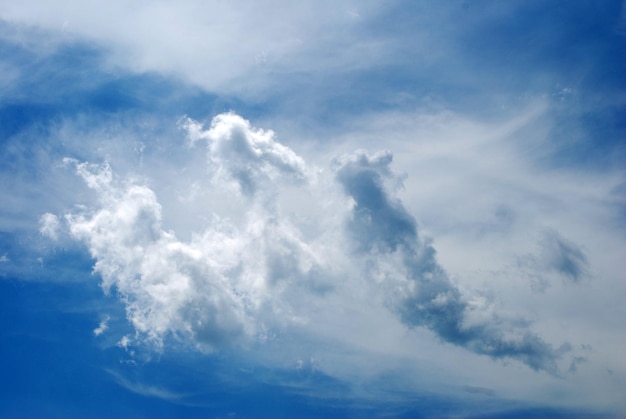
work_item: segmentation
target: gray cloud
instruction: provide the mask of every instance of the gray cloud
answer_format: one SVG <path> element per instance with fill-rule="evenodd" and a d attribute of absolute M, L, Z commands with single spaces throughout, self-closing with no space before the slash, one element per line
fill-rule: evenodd
<path fill-rule="evenodd" d="M 578 282 L 587 274 L 588 268 L 588 261 L 586 256 L 580 248 L 574 243 L 565 239 L 557 232 L 553 230 L 547 230 L 542 243 L 542 254 L 541 259 L 546 268 L 553 270 L 572 282 Z"/>
<path fill-rule="evenodd" d="M 538 244 L 538 252 L 529 254 L 518 257 L 517 264 L 531 277 L 531 287 L 534 291 L 543 292 L 549 288 L 554 277 L 560 277 L 568 283 L 578 283 L 589 276 L 589 263 L 586 255 L 580 247 L 574 243 L 566 239 L 555 230 L 549 229 L 543 232 Z"/>
<path fill-rule="evenodd" d="M 430 241 L 419 237 L 416 222 L 399 201 L 391 196 L 385 183 L 393 178 L 389 167 L 393 156 L 388 152 L 370 155 L 362 150 L 340 158 L 335 162 L 337 179 L 346 192 L 354 201 L 352 212 L 346 227 L 354 242 L 356 252 L 366 257 L 372 265 L 382 266 L 386 259 L 398 258 L 402 266 L 394 272 L 386 272 L 382 276 L 386 282 L 393 282 L 397 295 L 392 298 L 392 306 L 405 324 L 412 327 L 423 326 L 431 330 L 442 340 L 494 358 L 511 358 L 519 360 L 534 369 L 557 373 L 556 361 L 561 354 L 538 336 L 527 329 L 523 322 L 507 321 L 494 315 L 486 316 L 480 313 L 482 309 L 462 295 L 436 260 L 436 252 Z M 477 310 L 482 318 L 474 319 Z"/>

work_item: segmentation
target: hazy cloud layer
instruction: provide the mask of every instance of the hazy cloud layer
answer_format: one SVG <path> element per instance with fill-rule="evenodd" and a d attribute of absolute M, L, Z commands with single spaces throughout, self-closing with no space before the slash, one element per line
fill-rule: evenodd
<path fill-rule="evenodd" d="M 367 1 L 334 3 L 326 1 L 294 3 L 285 1 L 269 2 L 244 1 L 238 4 L 189 0 L 178 3 L 160 2 L 148 6 L 123 0 L 115 0 L 101 7 L 92 3 L 70 5 L 61 1 L 41 3 L 27 1 L 23 3 L 0 2 L 3 18 L 61 32 L 66 41 L 80 38 L 106 45 L 112 52 L 111 67 L 120 65 L 138 73 L 154 71 L 172 75 L 181 75 L 196 84 L 213 91 L 226 92 L 237 92 L 243 95 L 253 95 L 273 84 L 271 74 L 311 70 L 309 57 L 316 57 L 315 73 L 361 67 L 382 53 L 381 45 L 366 39 L 353 43 L 350 36 L 358 32 L 359 23 L 379 7 L 375 2 Z M 55 41 L 45 37 L 36 43 L 35 49 L 46 51 L 55 47 Z M 259 18 L 269 9 L 275 10 L 272 18 Z M 338 48 L 335 42 L 339 38 L 342 45 L 351 48 Z M 115 30 L 110 26 L 111 21 L 117 22 Z M 210 66 L 205 65 L 208 58 Z"/>

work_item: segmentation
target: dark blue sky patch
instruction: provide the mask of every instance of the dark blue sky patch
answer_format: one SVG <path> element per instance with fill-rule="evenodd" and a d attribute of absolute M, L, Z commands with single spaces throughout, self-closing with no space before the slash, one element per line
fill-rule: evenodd
<path fill-rule="evenodd" d="M 573 167 L 587 168 L 600 171 L 613 170 L 624 166 L 626 159 L 626 106 L 619 103 L 607 103 L 601 99 L 606 96 L 598 93 L 585 95 L 584 93 L 575 98 L 565 98 L 564 100 L 584 101 L 584 105 L 572 104 L 573 110 L 567 106 L 561 107 L 556 105 L 553 112 L 554 124 L 549 136 L 553 139 L 551 148 L 547 148 L 543 161 L 545 167 L 554 170 Z"/>
<path fill-rule="evenodd" d="M 555 2 L 518 2 L 515 8 L 506 8 L 478 26 L 471 26 L 467 33 L 458 39 L 472 73 L 491 75 L 483 80 L 488 86 L 482 87 L 487 91 L 502 90 L 523 95 L 550 98 L 554 123 L 546 149 L 546 167 L 561 168 L 573 165 L 598 169 L 620 167 L 619 154 L 623 154 L 626 136 L 626 109 L 622 99 L 626 91 L 626 60 L 623 53 L 626 48 L 626 38 L 617 32 L 622 4 L 620 1 L 563 3 Z M 468 10 L 480 11 L 480 7 L 473 5 Z"/>
<path fill-rule="evenodd" d="M 6 104 L 0 108 L 0 138 L 3 143 L 7 141 L 6 139 L 20 131 L 26 127 L 33 126 L 51 118 L 58 113 L 53 107 L 44 105 L 37 105 L 22 103 L 16 103 L 14 104 Z"/>
<path fill-rule="evenodd" d="M 41 236 L 38 232 L 17 230 L 13 232 L 0 232 L 0 257 L 5 256 L 6 260 L 0 263 L 0 279 L 20 280 L 28 282 L 55 284 L 66 284 L 68 292 L 72 290 L 71 284 L 90 284 L 89 289 L 93 290 L 98 287 L 100 280 L 98 276 L 92 274 L 93 260 L 86 249 L 71 242 L 55 243 L 48 239 Z"/>
<path fill-rule="evenodd" d="M 140 404 L 136 398 L 109 381 L 101 369 L 103 364 L 113 361 L 98 345 L 91 331 L 97 323 L 102 297 L 101 290 L 94 283 L 85 282 L 81 285 L 74 283 L 27 282 L 13 279 L 2 279 L 0 283 L 0 339 L 3 343 L 0 347 L 0 370 L 3 377 L 0 394 L 0 415 L 8 417 L 30 415 L 37 417 L 84 416 L 94 412 L 106 416 L 120 410 L 125 414 L 142 413 L 146 408 L 155 414 L 164 408 L 158 401 L 150 406 Z"/>
<path fill-rule="evenodd" d="M 619 72 L 626 64 L 620 54 L 626 40 L 614 30 L 619 22 L 620 1 L 609 1 L 598 4 L 594 2 L 576 2 L 565 4 L 559 1 L 533 2 L 518 1 L 513 6 L 484 1 L 484 5 L 470 3 L 459 14 L 461 34 L 456 40 L 460 46 L 460 51 L 465 51 L 469 62 L 490 73 L 501 73 L 502 79 L 492 82 L 512 81 L 519 80 L 518 90 L 539 88 L 545 91 L 556 87 L 552 83 L 565 87 L 573 83 L 575 88 L 579 88 L 581 83 L 588 88 L 603 87 L 604 92 L 610 86 L 623 88 L 625 83 Z M 547 73 L 545 78 L 535 72 L 518 72 L 519 68 L 538 69 Z M 464 20 L 475 24 L 463 24 Z"/>

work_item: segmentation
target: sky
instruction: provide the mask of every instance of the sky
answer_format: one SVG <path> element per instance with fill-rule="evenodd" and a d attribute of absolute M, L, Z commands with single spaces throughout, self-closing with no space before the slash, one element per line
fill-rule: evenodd
<path fill-rule="evenodd" d="M 240 418 L 393 417 L 422 418 L 621 417 L 626 414 L 626 304 L 626 3 L 619 1 L 368 1 L 132 1 L 0 1 L 0 413 L 1 417 L 187 417 Z"/>

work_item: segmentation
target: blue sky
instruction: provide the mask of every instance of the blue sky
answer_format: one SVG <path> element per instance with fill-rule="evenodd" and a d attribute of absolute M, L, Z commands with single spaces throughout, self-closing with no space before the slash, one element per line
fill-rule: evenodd
<path fill-rule="evenodd" d="M 449 1 L 239 2 L 80 2 L 0 1 L 0 322 L 1 417 L 494 417 L 618 417 L 626 412 L 623 395 L 626 388 L 624 278 L 626 211 L 626 6 L 621 1 Z"/>

